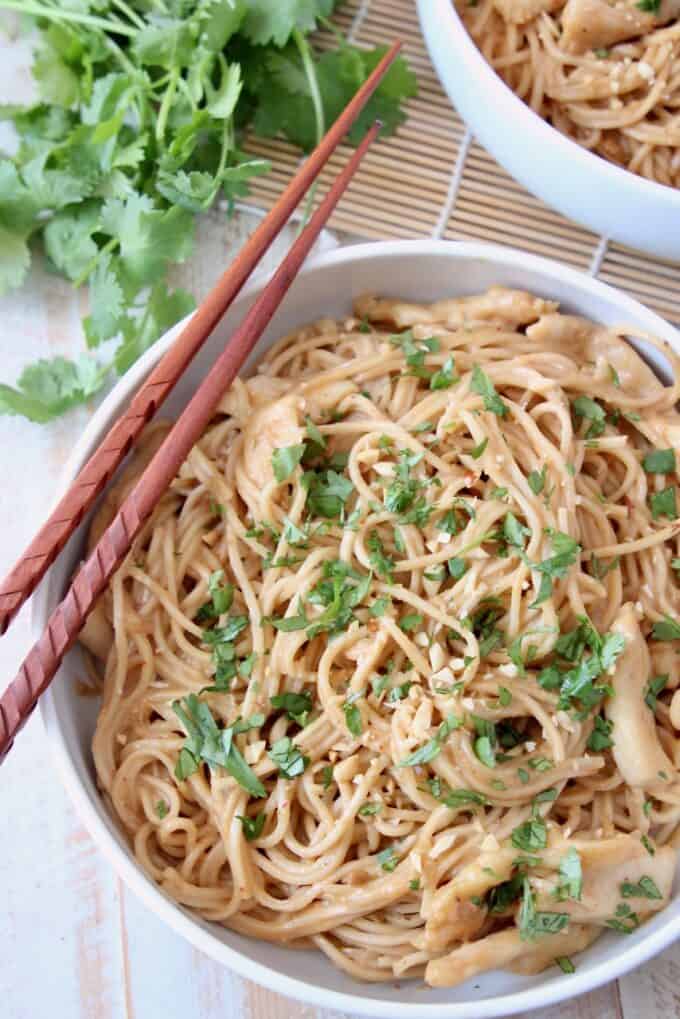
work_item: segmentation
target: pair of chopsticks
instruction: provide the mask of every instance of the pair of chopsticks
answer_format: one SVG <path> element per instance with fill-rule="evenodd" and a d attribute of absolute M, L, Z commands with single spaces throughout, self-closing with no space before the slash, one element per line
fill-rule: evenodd
<path fill-rule="evenodd" d="M 314 243 L 379 132 L 380 124 L 375 122 L 345 165 L 277 270 L 226 345 L 67 590 L 65 596 L 50 617 L 45 630 L 0 699 L 0 762 L 4 759 L 15 738 L 58 669 L 65 654 L 77 638 L 93 606 L 215 412 L 219 402 L 273 316 Z M 284 191 L 277 202 L 138 391 L 131 404 L 84 467 L 0 588 L 0 634 L 4 633 L 10 622 L 44 575 L 130 449 L 235 298 L 262 257 L 371 97 L 402 46 L 395 42 Z"/>

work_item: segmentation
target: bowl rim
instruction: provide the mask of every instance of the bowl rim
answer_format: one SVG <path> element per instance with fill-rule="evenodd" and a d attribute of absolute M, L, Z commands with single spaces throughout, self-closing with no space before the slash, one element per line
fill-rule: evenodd
<path fill-rule="evenodd" d="M 644 177 L 605 159 L 565 135 L 541 117 L 510 88 L 484 57 L 469 34 L 452 0 L 416 0 L 421 24 L 437 22 L 437 32 L 444 31 L 450 37 L 453 50 L 463 48 L 466 61 L 474 63 L 477 72 L 486 86 L 496 91 L 505 110 L 496 110 L 499 121 L 507 115 L 524 120 L 524 127 L 531 132 L 532 138 L 527 140 L 528 149 L 540 144 L 558 148 L 566 160 L 580 162 L 584 171 L 600 177 L 598 184 L 603 187 L 628 188 L 653 200 L 668 202 L 680 212 L 680 189 Z"/>
<path fill-rule="evenodd" d="M 273 969 L 240 953 L 203 928 L 190 913 L 169 899 L 135 861 L 131 851 L 118 843 L 102 821 L 80 778 L 59 721 L 52 689 L 48 689 L 38 704 L 58 774 L 80 818 L 95 843 L 130 890 L 171 929 L 209 957 L 244 977 L 292 998 L 343 1013 L 393 1019 L 396 1003 L 349 992 L 332 990 Z M 339 263 L 391 257 L 446 257 L 462 263 L 482 259 L 507 270 L 540 274 L 584 293 L 616 303 L 624 321 L 627 314 L 644 323 L 647 330 L 669 341 L 680 351 L 680 334 L 668 323 L 634 299 L 603 282 L 557 262 L 511 248 L 486 243 L 439 240 L 375 241 L 342 247 L 309 259 L 299 275 L 305 276 Z M 491 1019 L 551 1005 L 593 990 L 648 960 L 680 937 L 680 913 L 649 932 L 640 942 L 624 947 L 614 960 L 604 959 L 586 971 L 557 976 L 548 983 L 471 1002 L 399 1003 L 398 1010 L 403 1019 Z M 191 315 L 166 332 L 118 382 L 91 417 L 62 470 L 56 498 L 62 495 L 114 414 L 167 349 Z M 31 634 L 38 639 L 49 615 L 51 586 L 47 580 L 32 599 Z M 246 285 L 238 300 L 256 295 L 271 276 L 262 274 Z"/>

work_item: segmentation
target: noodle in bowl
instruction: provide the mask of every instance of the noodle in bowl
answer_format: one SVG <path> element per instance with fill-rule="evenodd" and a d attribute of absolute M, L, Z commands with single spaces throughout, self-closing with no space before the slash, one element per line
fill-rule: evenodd
<path fill-rule="evenodd" d="M 104 619 L 115 623 L 115 648 L 109 659 L 95 743 L 96 770 L 108 804 L 96 792 L 90 745 L 100 706 L 62 679 L 45 702 L 45 717 L 65 778 L 92 833 L 136 892 L 195 944 L 243 973 L 297 997 L 363 1014 L 425 1016 L 497 1015 L 545 1004 L 601 983 L 668 944 L 680 923 L 676 901 L 618 942 L 608 933 L 576 960 L 577 973 L 562 976 L 554 967 L 534 978 L 537 951 L 523 976 L 489 972 L 453 988 L 468 964 L 436 969 L 448 936 L 435 916 L 443 875 L 487 858 L 489 870 L 506 866 L 497 853 L 553 853 L 555 875 L 570 847 L 581 856 L 585 903 L 591 878 L 604 879 L 591 848 L 615 836 L 628 882 L 650 878 L 655 895 L 630 901 L 644 917 L 667 901 L 674 872 L 673 819 L 671 727 L 667 707 L 659 707 L 655 754 L 668 753 L 669 792 L 614 758 L 602 734 L 626 723 L 614 713 L 595 725 L 535 681 L 537 666 L 552 663 L 550 627 L 576 603 L 592 614 L 608 650 L 582 632 L 580 657 L 601 654 L 615 686 L 627 647 L 656 596 L 669 613 L 675 595 L 660 572 L 658 540 L 635 552 L 653 587 L 625 611 L 619 572 L 575 565 L 555 534 L 573 531 L 579 511 L 583 546 L 614 559 L 606 516 L 594 488 L 611 474 L 607 500 L 641 471 L 633 439 L 584 438 L 599 416 L 582 401 L 573 436 L 587 469 L 564 442 L 573 427 L 559 393 L 622 405 L 623 413 L 666 417 L 675 397 L 612 332 L 561 316 L 551 301 L 603 325 L 629 323 L 637 345 L 663 371 L 665 358 L 644 336 L 651 333 L 676 344 L 675 331 L 632 301 L 557 265 L 488 246 L 416 243 L 364 245 L 321 258 L 304 270 L 256 353 L 264 367 L 232 390 L 221 416 L 191 456 L 108 595 Z M 569 895 L 555 907 L 541 900 L 550 875 L 539 868 L 530 880 L 538 916 L 574 910 L 571 934 L 561 934 L 565 957 L 592 941 Z M 103 405 L 68 470 L 71 476 L 136 382 L 134 376 Z M 497 631 L 524 630 L 531 618 L 533 652 L 523 651 L 529 678 L 514 673 Z M 191 740 L 192 721 L 209 727 L 246 719 L 218 750 Z M 619 385 L 601 357 L 574 370 L 568 343 L 606 345 Z M 80 553 L 75 548 L 37 605 L 36 626 Z M 513 936 L 512 908 L 498 911 L 490 936 Z M 567 553 L 547 588 L 534 564 Z M 364 301 L 352 317 L 351 302 L 364 291 L 401 297 L 399 302 Z M 210 343 L 214 352 L 250 298 L 244 298 Z M 131 845 L 144 870 L 192 913 L 173 906 L 133 861 Z M 85 662 L 73 651 L 64 672 L 82 680 Z M 488 298 L 423 307 L 435 299 L 485 293 Z M 659 657 L 643 621 L 640 653 Z M 296 953 L 265 941 L 272 941 L 308 939 Z M 650 782 L 651 818 L 635 793 Z M 533 482 L 518 498 L 516 465 Z M 215 760 L 240 747 L 236 770 Z M 173 399 L 175 413 L 192 387 L 188 378 Z M 639 843 L 646 831 L 656 841 L 654 858 Z M 487 597 L 495 591 L 505 603 L 501 616 Z M 662 492 L 661 479 L 649 474 L 650 492 Z M 486 596 L 486 615 L 467 625 Z M 619 536 L 635 539 L 636 519 Z M 311 944 L 345 968 L 336 971 Z M 638 396 L 626 391 L 633 369 Z M 425 930 L 420 911 L 436 918 Z M 97 632 L 84 639 L 97 650 Z"/>
<path fill-rule="evenodd" d="M 522 26 L 502 18 L 490 1 L 457 9 L 452 0 L 418 0 L 419 16 L 428 50 L 446 92 L 477 138 L 519 182 L 563 214 L 610 239 L 664 258 L 680 259 L 680 236 L 676 228 L 680 217 L 680 190 L 672 185 L 678 181 L 677 115 L 673 99 L 677 78 L 678 22 L 649 31 L 648 36 L 581 52 L 563 44 L 557 21 L 562 2 L 554 0 L 550 12 L 529 19 Z M 528 2 L 526 7 L 535 12 L 546 4 Z M 662 116 L 656 119 L 650 113 L 664 104 Z M 641 18 L 653 17 L 645 12 L 633 10 Z"/>

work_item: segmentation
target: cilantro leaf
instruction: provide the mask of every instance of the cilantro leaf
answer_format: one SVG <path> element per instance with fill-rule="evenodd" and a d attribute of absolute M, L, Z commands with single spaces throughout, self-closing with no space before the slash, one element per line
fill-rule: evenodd
<path fill-rule="evenodd" d="M 572 409 L 575 416 L 589 420 L 591 423 L 584 438 L 589 439 L 595 438 L 603 433 L 605 428 L 606 415 L 604 409 L 595 400 L 583 395 L 576 398 L 572 404 Z"/>
<path fill-rule="evenodd" d="M 336 0 L 278 0 L 274 5 L 268 0 L 249 0 L 246 16 L 242 26 L 243 34 L 258 46 L 272 42 L 281 48 L 285 45 L 295 29 L 306 33 L 315 30 L 318 18 L 327 18 L 332 12 Z"/>
<path fill-rule="evenodd" d="M 87 355 L 82 355 L 74 362 L 59 356 L 49 360 L 40 360 L 26 367 L 19 378 L 16 388 L 0 383 L 0 413 L 22 415 L 33 421 L 43 423 L 51 420 L 73 407 L 86 402 L 102 388 L 109 370 Z"/>
<path fill-rule="evenodd" d="M 483 397 L 484 405 L 485 409 L 501 417 L 507 416 L 508 412 L 508 407 L 502 400 L 498 394 L 491 380 L 479 366 L 475 365 L 473 368 L 471 382 L 471 388 L 474 392 Z"/>
<path fill-rule="evenodd" d="M 273 451 L 271 459 L 272 467 L 276 481 L 280 483 L 284 482 L 293 472 L 302 459 L 305 451 L 305 445 L 302 443 L 286 447 L 278 448 Z"/>
<path fill-rule="evenodd" d="M 664 474 L 671 473 L 675 470 L 676 462 L 675 452 L 672 448 L 662 450 L 654 450 L 646 455 L 643 459 L 642 464 L 644 470 L 648 473 L 653 473 Z"/>
<path fill-rule="evenodd" d="M 300 693 L 290 692 L 286 692 L 280 695 L 275 695 L 270 698 L 272 706 L 279 709 L 283 709 L 291 720 L 296 721 L 302 728 L 306 725 L 312 709 L 312 702 L 311 695 L 307 690 Z"/>
<path fill-rule="evenodd" d="M 283 737 L 275 742 L 267 752 L 268 756 L 277 766 L 282 777 L 292 779 L 302 774 L 309 763 L 309 758 L 304 755 L 290 737 Z"/>
<path fill-rule="evenodd" d="M 193 693 L 182 700 L 173 702 L 172 707 L 187 736 L 176 766 L 176 775 L 181 781 L 198 768 L 201 763 L 207 763 L 211 768 L 222 767 L 252 796 L 258 798 L 266 796 L 266 790 L 245 760 L 234 741 L 236 724 L 220 730 L 208 706 Z"/>
<path fill-rule="evenodd" d="M 652 493 L 649 500 L 653 519 L 655 520 L 664 516 L 672 520 L 677 519 L 676 491 L 675 486 L 671 485 L 658 492 Z"/>
<path fill-rule="evenodd" d="M 652 631 L 653 640 L 664 641 L 676 640 L 680 639 L 680 624 L 667 615 L 663 620 L 654 623 Z"/>

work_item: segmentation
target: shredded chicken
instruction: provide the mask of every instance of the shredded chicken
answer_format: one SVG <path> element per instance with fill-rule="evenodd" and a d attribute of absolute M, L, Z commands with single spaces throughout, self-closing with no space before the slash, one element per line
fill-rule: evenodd
<path fill-rule="evenodd" d="M 384 321 L 399 329 L 405 329 L 417 324 L 429 324 L 440 323 L 450 328 L 459 327 L 471 322 L 488 322 L 515 328 L 535 321 L 542 315 L 557 309 L 557 304 L 534 296 L 526 292 L 499 287 L 491 287 L 484 295 L 438 301 L 430 305 L 418 305 L 375 298 L 368 294 L 355 300 L 355 313 L 362 318 L 367 317 L 372 320 Z"/>
<path fill-rule="evenodd" d="M 617 661 L 611 681 L 613 695 L 606 700 L 605 709 L 607 717 L 612 723 L 613 755 L 617 766 L 625 781 L 632 787 L 643 788 L 658 785 L 670 777 L 674 769 L 660 743 L 652 711 L 645 704 L 645 691 L 651 675 L 651 668 L 649 650 L 643 637 L 632 605 L 628 603 L 623 606 L 613 624 L 611 630 L 624 636 L 626 645 Z"/>
<path fill-rule="evenodd" d="M 635 38 L 671 21 L 680 15 L 680 0 L 662 0 L 658 12 L 643 11 L 636 2 L 623 3 L 619 0 L 568 0 L 562 15 L 563 39 L 566 48 L 578 53 L 600 48 L 607 48 L 623 41 Z"/>

